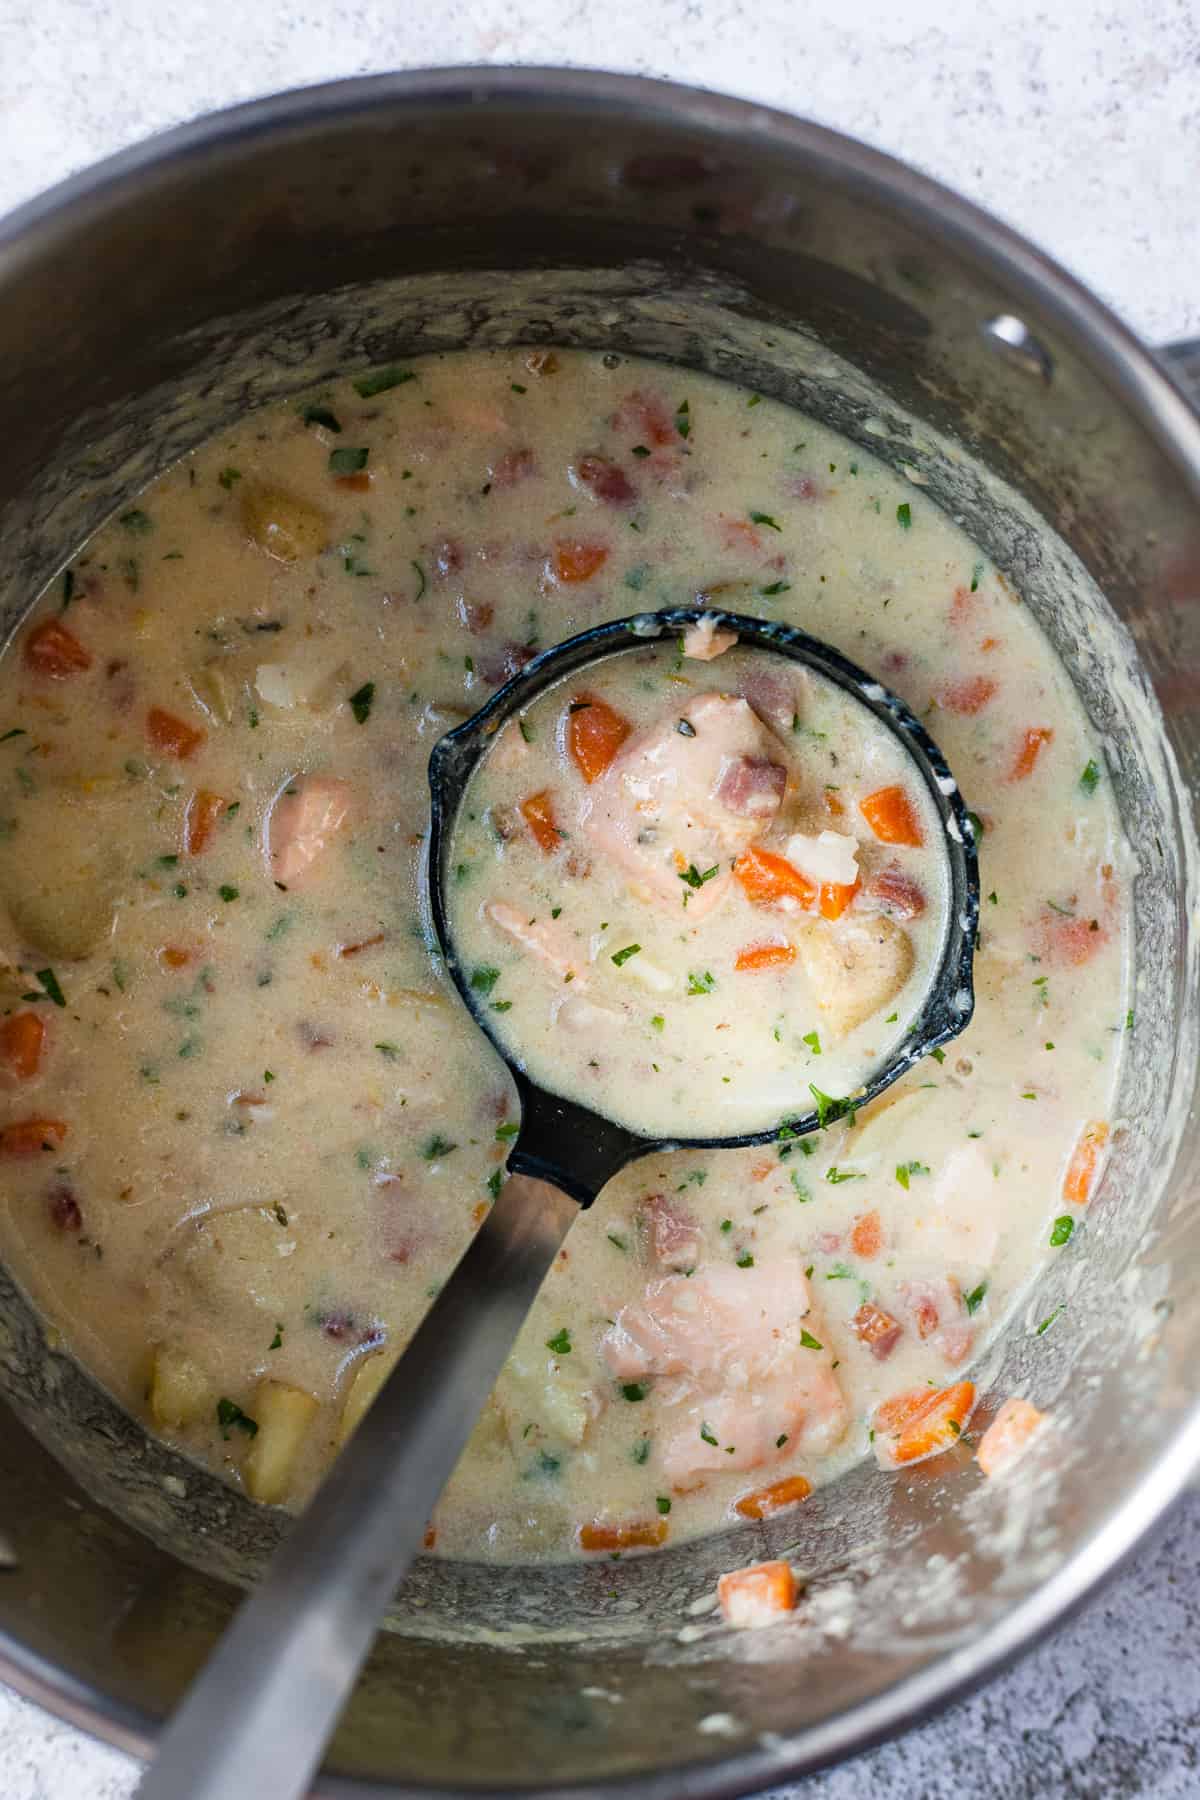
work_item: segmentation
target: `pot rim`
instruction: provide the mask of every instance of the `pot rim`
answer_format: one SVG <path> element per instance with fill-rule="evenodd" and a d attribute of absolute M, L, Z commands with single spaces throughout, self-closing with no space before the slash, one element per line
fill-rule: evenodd
<path fill-rule="evenodd" d="M 656 78 L 576 68 L 465 65 L 342 78 L 236 104 L 152 136 L 74 174 L 0 218 L 0 284 L 21 279 L 22 267 L 55 240 L 69 239 L 79 219 L 125 202 L 131 192 L 171 179 L 177 169 L 245 139 L 283 139 L 327 121 L 406 103 L 459 108 L 518 102 L 529 111 L 563 105 L 695 128 L 715 141 L 771 141 L 829 177 L 948 241 L 1011 292 L 1018 318 L 1025 295 L 1068 338 L 1095 374 L 1133 414 L 1200 502 L 1200 418 L 1150 349 L 1083 284 L 1012 228 L 904 162 L 836 131 L 757 102 Z M 533 1792 L 579 1800 L 634 1790 L 645 1800 L 725 1800 L 787 1781 L 865 1750 L 913 1725 L 998 1673 L 1081 1606 L 1126 1560 L 1200 1469 L 1200 1394 L 1153 1468 L 1051 1578 L 973 1640 L 834 1717 L 795 1735 L 653 1773 L 561 1787 L 464 1789 L 323 1775 L 312 1792 L 329 1800 L 394 1800 L 425 1794 L 514 1796 Z M 151 1756 L 161 1723 L 68 1673 L 0 1630 L 0 1679 L 60 1718 L 133 1755 Z"/>

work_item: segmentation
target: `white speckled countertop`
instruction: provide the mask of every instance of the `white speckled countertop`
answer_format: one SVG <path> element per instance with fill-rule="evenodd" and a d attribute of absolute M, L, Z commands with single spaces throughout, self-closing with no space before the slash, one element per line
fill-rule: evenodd
<path fill-rule="evenodd" d="M 473 62 L 572 63 L 659 74 L 750 96 L 830 123 L 908 159 L 993 209 L 1052 252 L 1153 340 L 1200 335 L 1200 197 L 1196 182 L 1200 119 L 1200 16 L 1194 0 L 1140 0 L 1136 8 L 1095 0 L 1010 0 L 987 7 L 922 0 L 610 0 L 436 0 L 419 8 L 386 0 L 250 0 L 189 0 L 0 0 L 0 212 L 84 164 L 176 121 L 275 89 L 391 67 Z M 1055 1638 L 977 1696 L 892 1744 L 790 1791 L 806 1800 L 956 1800 L 1180 1800 L 1200 1794 L 1200 1692 L 1194 1651 L 1200 1618 L 1200 1498 L 1193 1494 L 1127 1571 Z M 127 1800 L 137 1776 L 130 1760 L 53 1721 L 0 1686 L 1 1800 Z"/>

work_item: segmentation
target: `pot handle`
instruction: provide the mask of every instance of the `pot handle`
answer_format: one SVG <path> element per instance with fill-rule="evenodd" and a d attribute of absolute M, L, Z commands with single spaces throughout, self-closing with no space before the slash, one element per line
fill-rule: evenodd
<path fill-rule="evenodd" d="M 1158 353 L 1168 372 L 1194 408 L 1200 413 L 1200 336 L 1162 346 Z"/>

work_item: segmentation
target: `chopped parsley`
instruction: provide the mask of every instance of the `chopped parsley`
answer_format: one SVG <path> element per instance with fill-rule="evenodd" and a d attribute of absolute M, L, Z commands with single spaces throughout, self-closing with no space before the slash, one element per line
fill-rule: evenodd
<path fill-rule="evenodd" d="M 1075 1229 L 1075 1219 L 1069 1215 L 1060 1215 L 1054 1222 L 1049 1241 L 1051 1247 L 1059 1247 L 1069 1242 Z"/>
<path fill-rule="evenodd" d="M 821 1046 L 818 1031 L 814 1030 L 804 1035 L 801 1041 L 808 1046 L 814 1055 L 821 1055 Z"/>
<path fill-rule="evenodd" d="M 269 1350 L 273 1351 L 282 1347 L 282 1341 L 283 1325 L 277 1322 L 274 1336 L 268 1347 Z"/>
<path fill-rule="evenodd" d="M 1052 1313 L 1037 1326 L 1035 1335 L 1043 1335 L 1050 1327 L 1065 1309 L 1065 1303 L 1056 1308 Z"/>
<path fill-rule="evenodd" d="M 240 470 L 235 467 L 228 466 L 221 470 L 218 476 L 219 485 L 228 492 L 232 490 L 235 483 L 242 478 Z"/>
<path fill-rule="evenodd" d="M 675 417 L 675 426 L 679 436 L 686 440 L 690 435 L 691 426 L 689 402 L 685 399 L 678 407 Z"/>
<path fill-rule="evenodd" d="M 153 522 L 149 514 L 140 508 L 132 508 L 121 514 L 118 520 L 119 524 L 135 535 L 143 535 L 149 533 L 153 528 Z"/>
<path fill-rule="evenodd" d="M 811 1192 L 802 1180 L 798 1170 L 792 1169 L 790 1178 L 797 1200 L 801 1203 L 808 1203 L 812 1198 Z"/>
<path fill-rule="evenodd" d="M 631 958 L 639 953 L 642 948 L 639 944 L 633 943 L 612 954 L 611 960 L 616 966 L 620 967 Z"/>
<path fill-rule="evenodd" d="M 647 1392 L 646 1386 L 639 1382 L 621 1383 L 621 1392 L 623 1397 L 627 1402 L 636 1403 L 644 1400 Z"/>
<path fill-rule="evenodd" d="M 399 1060 L 401 1053 L 399 1046 L 392 1041 L 379 1041 L 374 1046 L 387 1060 Z"/>
<path fill-rule="evenodd" d="M 988 1284 L 985 1280 L 964 1296 L 964 1304 L 969 1315 L 973 1316 L 982 1304 L 987 1292 Z"/>
<path fill-rule="evenodd" d="M 457 1145 L 435 1132 L 426 1142 L 422 1148 L 422 1154 L 424 1159 L 431 1162 L 448 1155 L 456 1149 Z"/>
<path fill-rule="evenodd" d="M 409 563 L 418 578 L 419 586 L 415 597 L 418 601 L 422 599 L 426 591 L 427 581 L 422 565 L 414 560 Z"/>
<path fill-rule="evenodd" d="M 226 903 L 231 903 L 239 898 L 239 889 L 235 886 L 228 884 L 222 884 L 218 890 L 221 900 Z"/>
<path fill-rule="evenodd" d="M 632 1452 L 632 1459 L 637 1465 L 642 1466 L 647 1462 L 651 1446 L 649 1438 L 643 1438 L 634 1445 Z"/>
<path fill-rule="evenodd" d="M 970 583 L 970 590 L 972 593 L 977 591 L 980 580 L 984 572 L 985 564 L 981 561 L 974 564 Z"/>
<path fill-rule="evenodd" d="M 898 505 L 896 511 L 897 522 L 903 530 L 911 529 L 912 519 L 910 503 L 905 502 Z"/>
<path fill-rule="evenodd" d="M 704 1442 L 714 1447 L 718 1446 L 718 1438 L 712 1433 L 711 1428 L 706 1422 L 702 1422 L 699 1435 Z"/>
<path fill-rule="evenodd" d="M 929 1175 L 930 1168 L 919 1161 L 913 1160 L 906 1163 L 898 1164 L 895 1169 L 895 1178 L 904 1190 L 908 1190 L 910 1186 L 910 1178 L 914 1175 Z"/>
<path fill-rule="evenodd" d="M 698 871 L 694 863 L 690 863 L 687 869 L 679 874 L 679 878 L 693 889 L 699 889 L 707 882 L 717 876 L 719 871 L 719 865 L 714 865 L 702 873 Z M 687 721 L 680 721 L 681 725 Z"/>
<path fill-rule="evenodd" d="M 823 1345 L 806 1329 L 802 1327 L 800 1341 L 803 1348 L 819 1351 L 823 1349 Z"/>
<path fill-rule="evenodd" d="M 472 990 L 484 996 L 489 996 L 500 978 L 500 970 L 493 966 L 482 965 L 473 970 L 470 977 L 470 985 Z"/>
<path fill-rule="evenodd" d="M 834 1164 L 827 1169 L 825 1177 L 826 1181 L 832 1184 L 837 1184 L 866 1178 L 863 1172 L 840 1169 Z"/>
<path fill-rule="evenodd" d="M 750 511 L 749 518 L 754 525 L 763 525 L 779 533 L 782 528 L 772 516 L 764 512 L 758 511 Z"/>
<path fill-rule="evenodd" d="M 349 704 L 357 723 L 364 724 L 370 716 L 376 689 L 374 681 L 368 681 L 349 697 Z"/>
<path fill-rule="evenodd" d="M 1079 780 L 1079 787 L 1084 794 L 1090 796 L 1095 793 L 1101 779 L 1099 767 L 1094 759 L 1090 759 L 1084 768 Z"/>
<path fill-rule="evenodd" d="M 689 971 L 687 992 L 688 996 L 697 995 L 704 995 L 712 992 L 716 985 L 715 980 L 710 971 L 704 971 L 701 975 L 694 971 Z"/>
<path fill-rule="evenodd" d="M 546 1347 L 559 1356 L 570 1354 L 572 1349 L 571 1339 L 567 1328 L 563 1327 L 551 1338 L 546 1341 Z"/>
<path fill-rule="evenodd" d="M 64 993 L 52 967 L 35 972 L 36 978 L 44 991 L 44 994 L 54 1005 L 65 1008 L 66 1002 Z"/>
<path fill-rule="evenodd" d="M 352 386 L 361 398 L 370 398 L 416 379 L 416 372 L 391 365 L 353 380 Z"/>
<path fill-rule="evenodd" d="M 672 1502 L 670 1497 L 660 1495 L 656 1497 L 656 1507 L 659 1514 L 665 1516 L 671 1512 L 672 1506 Z"/>
<path fill-rule="evenodd" d="M 809 1090 L 816 1104 L 819 1128 L 824 1129 L 829 1123 L 846 1116 L 853 1122 L 856 1109 L 850 1101 L 844 1098 L 834 1098 L 824 1093 L 813 1084 L 809 1083 Z"/>
<path fill-rule="evenodd" d="M 736 1258 L 736 1266 L 739 1268 L 748 1268 L 754 1266 L 754 1256 L 748 1251 L 744 1251 Z"/>
<path fill-rule="evenodd" d="M 250 1417 L 232 1400 L 223 1397 L 218 1400 L 216 1407 L 216 1416 L 225 1441 L 229 1440 L 230 1428 L 235 1428 L 244 1432 L 252 1438 L 258 1433 L 258 1422 Z"/>
<path fill-rule="evenodd" d="M 777 581 L 759 589 L 760 597 L 773 597 L 791 590 L 791 583 L 781 580 Z"/>

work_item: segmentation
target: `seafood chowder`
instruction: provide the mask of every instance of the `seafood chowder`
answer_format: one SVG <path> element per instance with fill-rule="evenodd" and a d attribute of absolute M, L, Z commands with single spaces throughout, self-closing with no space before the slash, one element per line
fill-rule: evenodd
<path fill-rule="evenodd" d="M 0 661 L 0 1253 L 66 1349 L 154 1430 L 261 1501 L 300 1505 L 350 1432 L 499 1191 L 517 1120 L 512 1082 L 438 966 L 421 908 L 428 751 L 536 652 L 602 620 L 719 595 L 721 606 L 799 624 L 878 676 L 929 723 L 974 810 L 984 892 L 973 1023 L 876 1101 L 810 1135 L 733 1151 L 654 1153 L 624 1169 L 574 1227 L 428 1531 L 438 1553 L 516 1560 L 646 1549 L 790 1506 L 865 1454 L 892 1468 L 944 1451 L 969 1425 L 972 1363 L 1046 1258 L 1073 1256 L 1107 1138 L 1128 1012 L 1129 862 L 1098 740 L 1021 598 L 921 492 L 825 429 L 769 400 L 665 365 L 545 349 L 449 355 L 369 372 L 245 421 L 171 470 L 95 535 L 41 598 Z M 827 693 L 755 680 L 745 649 L 692 641 L 705 657 L 651 649 L 542 699 L 481 770 L 478 819 L 465 818 L 454 905 L 486 999 L 539 1060 L 567 1061 L 605 1102 L 637 1122 L 691 1106 L 696 1134 L 794 1115 L 796 1090 L 836 1096 L 853 1075 L 844 1057 L 900 1028 L 943 906 L 920 795 Z M 787 1565 L 764 1565 L 725 1605 L 743 1623 L 790 1602 Z M 1035 1409 L 1014 1399 L 982 1462 L 994 1470 L 1038 1424 Z M 655 843 L 630 828 L 629 800 L 655 811 Z M 684 787 L 654 789 L 664 765 Z"/>
<path fill-rule="evenodd" d="M 860 701 L 798 663 L 759 649 L 742 649 L 706 615 L 673 646 L 623 652 L 541 696 L 499 732 L 467 788 L 450 847 L 452 931 L 473 990 L 503 1042 L 532 1078 L 640 1131 L 677 1138 L 731 1136 L 770 1128 L 856 1090 L 898 1048 L 930 986 L 945 932 L 945 829 L 906 750 Z"/>

